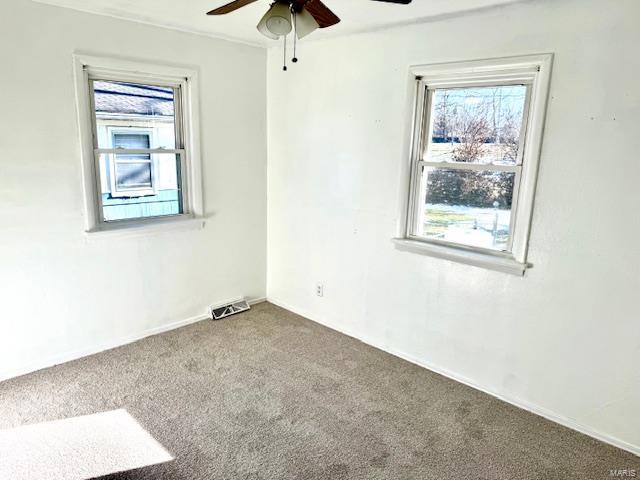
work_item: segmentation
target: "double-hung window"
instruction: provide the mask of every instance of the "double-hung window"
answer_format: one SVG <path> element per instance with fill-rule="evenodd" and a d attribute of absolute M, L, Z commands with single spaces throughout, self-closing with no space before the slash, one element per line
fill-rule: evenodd
<path fill-rule="evenodd" d="M 127 154 L 113 154 L 113 161 L 109 172 L 110 176 L 110 192 L 112 197 L 137 197 L 155 194 L 154 185 L 154 176 L 154 164 L 151 154 L 147 153 Z M 139 131 L 131 129 L 111 131 L 112 147 L 116 149 L 130 149 L 143 150 L 151 148 L 151 131 Z"/>
<path fill-rule="evenodd" d="M 410 182 L 405 224 L 399 244 L 413 247 L 438 256 L 519 274 L 523 273 L 527 265 L 527 249 L 549 76 L 551 56 L 543 55 L 507 59 L 416 67 L 412 70 L 416 78 L 415 113 L 410 172 Z"/>
<path fill-rule="evenodd" d="M 102 58 L 78 56 L 76 60 L 76 77 L 83 149 L 83 159 L 87 212 L 87 228 L 89 232 L 143 227 L 153 224 L 199 217 L 202 213 L 201 187 L 197 133 L 196 108 L 192 105 L 195 100 L 195 72 L 186 70 Z"/>

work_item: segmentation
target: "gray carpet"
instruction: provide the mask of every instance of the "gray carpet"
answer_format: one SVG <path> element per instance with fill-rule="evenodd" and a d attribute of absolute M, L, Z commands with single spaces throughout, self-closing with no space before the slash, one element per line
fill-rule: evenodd
<path fill-rule="evenodd" d="M 0 383 L 0 429 L 21 425 L 124 408 L 176 457 L 175 461 L 107 477 L 111 480 L 312 479 L 607 479 L 611 469 L 640 469 L 639 458 L 511 406 L 496 399 L 387 354 L 272 305 L 264 303 L 241 315 L 219 322 L 206 321 L 93 356 Z"/>

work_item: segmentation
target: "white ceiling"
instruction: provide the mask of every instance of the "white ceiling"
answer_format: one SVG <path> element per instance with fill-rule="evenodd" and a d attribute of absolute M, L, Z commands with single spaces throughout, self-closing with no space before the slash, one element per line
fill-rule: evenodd
<path fill-rule="evenodd" d="M 140 22 L 258 45 L 267 46 L 273 45 L 275 41 L 267 39 L 258 33 L 255 26 L 270 4 L 270 0 L 260 0 L 237 11 L 223 16 L 206 16 L 205 12 L 227 3 L 232 0 L 33 0 L 39 2 L 102 15 L 106 15 Z M 340 35 L 381 28 L 390 25 L 416 22 L 439 16 L 452 15 L 517 2 L 523 0 L 415 0 L 409 5 L 398 5 L 367 0 L 322 0 L 343 20 L 339 24 L 333 27 L 315 32 L 308 39 Z"/>

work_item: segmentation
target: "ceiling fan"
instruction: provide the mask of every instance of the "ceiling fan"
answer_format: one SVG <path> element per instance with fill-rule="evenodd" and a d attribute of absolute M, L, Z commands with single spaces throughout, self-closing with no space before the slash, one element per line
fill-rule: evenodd
<path fill-rule="evenodd" d="M 335 14 L 320 0 L 275 0 L 257 25 L 258 31 L 268 38 L 276 40 L 283 36 L 285 48 L 285 60 L 286 58 L 286 36 L 294 29 L 294 55 L 293 62 L 297 62 L 295 55 L 295 45 L 296 39 L 300 39 L 308 35 L 317 29 L 330 27 L 340 22 L 340 18 Z M 235 0 L 227 4 L 208 12 L 207 15 L 224 15 L 232 12 L 257 1 L 258 0 Z M 398 4 L 409 4 L 413 0 L 372 0 L 374 1 Z M 283 70 L 287 70 L 286 61 Z"/>

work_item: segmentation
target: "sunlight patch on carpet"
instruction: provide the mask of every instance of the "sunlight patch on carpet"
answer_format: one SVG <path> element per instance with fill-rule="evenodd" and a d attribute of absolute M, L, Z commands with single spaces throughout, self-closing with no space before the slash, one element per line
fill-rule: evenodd
<path fill-rule="evenodd" d="M 112 411 L 18 427 L 6 430 L 0 430 L 0 479 L 23 480 L 83 480 L 171 461 L 173 457 L 125 410 L 121 409 Z"/>

